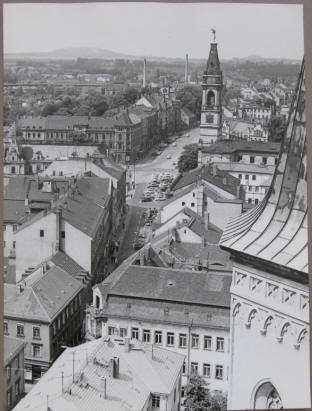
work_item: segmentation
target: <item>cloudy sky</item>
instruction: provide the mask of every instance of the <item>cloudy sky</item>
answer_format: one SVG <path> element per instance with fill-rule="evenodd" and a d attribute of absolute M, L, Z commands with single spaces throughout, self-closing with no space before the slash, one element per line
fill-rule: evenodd
<path fill-rule="evenodd" d="M 220 58 L 244 57 L 254 55 L 265 57 L 292 58 L 301 59 L 303 55 L 303 32 L 302 9 L 300 5 L 212 4 L 128 3 L 109 3 L 58 4 L 4 4 L 4 52 L 30 52 L 51 51 L 55 49 L 73 47 L 95 47 L 133 55 L 139 55 L 171 57 L 183 57 L 187 52 L 191 58 L 206 58 L 211 38 L 211 28 L 216 29 Z"/>

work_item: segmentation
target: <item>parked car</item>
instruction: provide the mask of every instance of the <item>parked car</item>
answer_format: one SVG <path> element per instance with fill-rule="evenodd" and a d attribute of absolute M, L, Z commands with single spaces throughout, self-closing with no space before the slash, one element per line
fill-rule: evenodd
<path fill-rule="evenodd" d="M 177 143 L 174 142 L 172 145 L 173 147 L 177 147 Z"/>
<path fill-rule="evenodd" d="M 141 202 L 148 202 L 153 201 L 153 198 L 149 196 L 145 196 L 141 198 Z"/>
<path fill-rule="evenodd" d="M 172 165 L 175 166 L 177 165 L 177 162 L 173 162 Z"/>
<path fill-rule="evenodd" d="M 166 157 L 167 159 L 171 159 L 172 158 L 171 155 L 167 155 Z"/>
<path fill-rule="evenodd" d="M 185 137 L 190 137 L 190 133 L 189 135 L 188 133 L 183 136 Z"/>

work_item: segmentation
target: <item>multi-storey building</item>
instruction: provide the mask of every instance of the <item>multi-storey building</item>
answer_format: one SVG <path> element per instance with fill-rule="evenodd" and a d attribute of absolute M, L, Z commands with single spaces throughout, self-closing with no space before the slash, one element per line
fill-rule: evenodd
<path fill-rule="evenodd" d="M 229 368 L 229 292 L 231 280 L 230 271 L 225 270 L 211 269 L 207 271 L 194 271 L 183 269 L 169 268 L 165 262 L 152 247 L 147 246 L 142 250 L 130 257 L 102 283 L 95 286 L 93 290 L 93 303 L 87 311 L 87 337 L 91 339 L 103 336 L 128 337 L 141 341 L 152 346 L 165 347 L 169 350 L 184 354 L 186 359 L 183 369 L 182 388 L 182 395 L 189 375 L 194 372 L 203 376 L 209 384 L 211 391 L 218 390 L 226 392 L 228 388 Z"/>
<path fill-rule="evenodd" d="M 200 122 L 200 136 L 199 140 L 202 145 L 208 145 L 215 142 L 217 140 L 222 138 L 222 115 L 221 94 L 223 85 L 222 74 L 218 55 L 217 44 L 214 40 L 211 44 L 210 52 L 205 70 L 203 75 L 202 86 L 203 91 L 202 96 L 201 121 Z"/>
<path fill-rule="evenodd" d="M 260 164 L 277 165 L 281 145 L 280 143 L 270 142 L 265 143 L 256 141 L 223 141 L 215 143 L 210 146 L 204 147 L 200 146 L 198 156 L 198 164 L 202 165 L 213 162 L 241 162 L 249 164 Z"/>
<path fill-rule="evenodd" d="M 129 339 L 120 339 L 106 338 L 80 345 L 66 350 L 30 392 L 18 405 L 15 409 L 16 411 L 28 409 L 46 410 L 47 406 L 54 411 L 72 410 L 83 411 L 88 409 L 99 410 L 119 411 L 123 409 L 139 411 L 180 411 L 180 393 L 182 366 L 185 356 L 156 346 L 151 347 Z"/>
<path fill-rule="evenodd" d="M 13 408 L 22 397 L 24 393 L 25 389 L 24 364 L 24 353 L 25 343 L 17 339 L 6 336 L 7 332 L 7 324 L 4 323 L 4 376 L 3 380 L 4 382 L 4 389 L 5 395 L 3 403 L 5 411 L 11 411 Z"/>
<path fill-rule="evenodd" d="M 231 288 L 231 362 L 230 391 L 228 409 L 294 409 L 311 407 L 310 384 L 310 345 L 308 239 L 308 224 L 307 165 L 304 62 L 303 63 L 290 113 L 287 130 L 284 137 L 280 158 L 268 197 L 252 211 L 230 221 L 222 236 L 220 243 L 221 248 L 231 253 L 233 264 L 233 280 Z"/>
<path fill-rule="evenodd" d="M 271 165 L 260 165 L 254 164 L 236 163 L 232 163 L 222 162 L 220 163 L 214 163 L 214 166 L 223 171 L 227 172 L 233 176 L 239 179 L 241 184 L 245 191 L 245 201 L 250 204 L 257 204 L 262 201 L 269 189 L 271 185 L 273 174 L 274 174 L 275 166 Z"/>
<path fill-rule="evenodd" d="M 246 106 L 244 105 L 238 109 L 238 113 L 241 118 L 243 118 L 260 121 L 267 122 L 268 122 L 274 113 L 274 107 L 272 106 L 258 105 L 250 105 Z"/>
<path fill-rule="evenodd" d="M 34 382 L 46 371 L 62 350 L 62 345 L 73 344 L 81 341 L 83 331 L 82 327 L 84 319 L 84 288 L 81 282 L 74 278 L 62 268 L 55 266 L 45 272 L 44 267 L 40 268 L 32 273 L 29 277 L 19 284 L 4 284 L 4 325 L 5 335 L 16 338 L 25 344 L 25 359 L 24 363 L 27 381 Z M 23 368 L 23 362 L 19 365 Z"/>

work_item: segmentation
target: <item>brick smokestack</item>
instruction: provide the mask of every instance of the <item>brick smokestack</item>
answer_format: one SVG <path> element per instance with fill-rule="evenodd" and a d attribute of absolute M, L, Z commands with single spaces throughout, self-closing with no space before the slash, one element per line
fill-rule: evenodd
<path fill-rule="evenodd" d="M 188 83 L 188 54 L 186 54 L 185 69 L 185 83 Z"/>
<path fill-rule="evenodd" d="M 143 68 L 143 88 L 147 87 L 146 86 L 146 59 L 144 59 Z"/>

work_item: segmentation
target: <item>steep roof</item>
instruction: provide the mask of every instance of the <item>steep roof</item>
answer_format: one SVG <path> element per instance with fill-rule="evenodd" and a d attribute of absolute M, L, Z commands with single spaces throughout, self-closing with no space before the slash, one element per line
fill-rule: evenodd
<path fill-rule="evenodd" d="M 208 59 L 206 66 L 205 74 L 212 75 L 219 75 L 221 74 L 221 70 L 220 63 L 218 55 L 217 43 L 211 43 L 210 51 Z"/>
<path fill-rule="evenodd" d="M 24 341 L 19 340 L 11 337 L 4 336 L 4 366 L 5 366 L 23 349 L 25 345 Z"/>
<path fill-rule="evenodd" d="M 29 285 L 24 286 L 21 293 L 18 285 L 4 284 L 4 316 L 22 318 L 25 320 L 39 320 L 49 322 L 53 320 L 64 306 L 82 289 L 81 283 L 75 279 L 69 274 L 60 268 L 55 266 L 49 270 L 36 281 Z"/>
<path fill-rule="evenodd" d="M 24 201 L 16 200 L 4 200 L 3 203 L 3 222 L 6 223 L 16 223 L 21 222 L 23 218 L 25 215 L 27 207 L 26 208 L 25 203 Z"/>
<path fill-rule="evenodd" d="M 229 221 L 220 242 L 221 247 L 235 254 L 252 258 L 254 262 L 259 262 L 264 268 L 264 262 L 267 266 L 278 268 L 278 273 L 282 269 L 294 277 L 294 271 L 308 274 L 308 247 L 307 198 L 307 160 L 306 137 L 305 90 L 304 61 L 303 63 L 297 85 L 296 93 L 290 111 L 287 128 L 282 145 L 280 159 L 273 178 L 270 190 L 264 200 L 256 207 L 250 211 Z"/>

